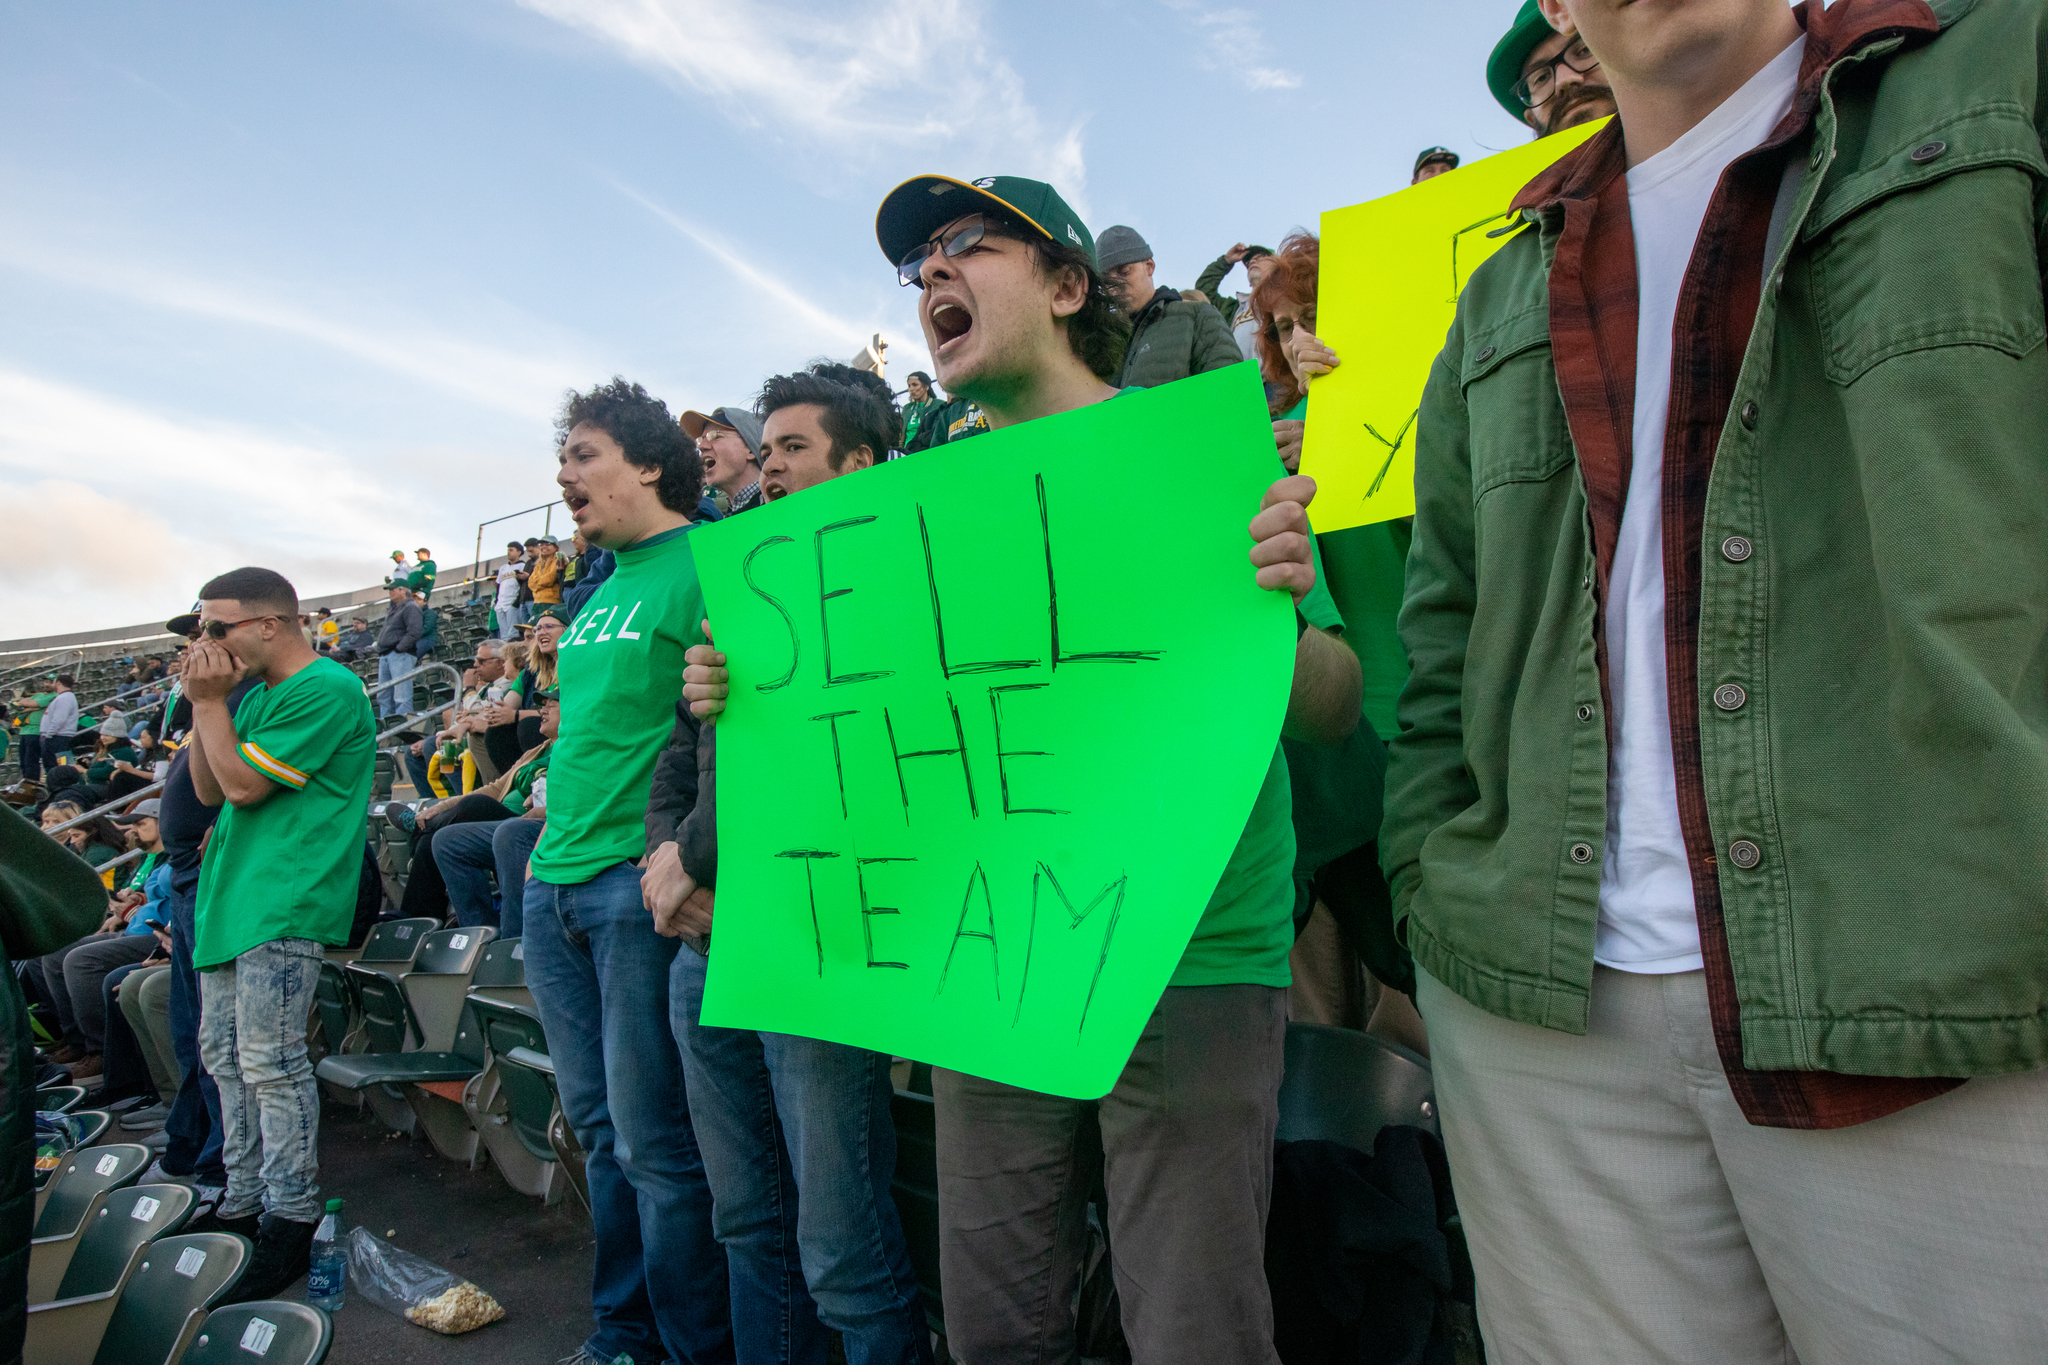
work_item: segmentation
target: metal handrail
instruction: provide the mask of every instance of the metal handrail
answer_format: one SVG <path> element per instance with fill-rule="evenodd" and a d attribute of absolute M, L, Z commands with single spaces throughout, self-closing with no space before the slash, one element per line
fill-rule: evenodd
<path fill-rule="evenodd" d="M 376 736 L 376 741 L 381 748 L 384 740 L 392 738 L 412 728 L 416 722 L 448 710 L 459 704 L 461 698 L 458 696 L 426 710 L 412 714 Z"/>
<path fill-rule="evenodd" d="M 136 848 L 121 854 L 115 858 L 97 866 L 94 870 L 102 874 L 131 862 L 140 860 L 145 854 L 145 850 Z"/>
<path fill-rule="evenodd" d="M 48 836 L 61 833 L 141 799 L 160 792 L 166 787 L 166 780 L 159 780 L 136 791 L 125 794 L 59 825 L 43 831 Z M 56 799 L 62 800 L 61 792 Z"/>
<path fill-rule="evenodd" d="M 444 710 L 460 699 L 462 688 L 462 674 L 452 664 L 445 661 L 435 660 L 420 665 L 411 671 L 389 680 L 366 684 L 373 699 L 377 694 L 429 671 L 438 669 L 447 671 L 452 679 L 453 698 L 448 702 L 409 715 L 392 728 L 377 735 L 378 743 L 411 727 L 416 721 Z"/>
<path fill-rule="evenodd" d="M 551 537 L 551 519 L 553 507 L 563 505 L 558 498 L 542 505 L 478 523 L 472 573 L 465 583 L 480 581 L 482 562 L 481 555 L 482 533 L 486 526 L 528 515 L 535 510 L 545 511 L 543 534 Z"/>

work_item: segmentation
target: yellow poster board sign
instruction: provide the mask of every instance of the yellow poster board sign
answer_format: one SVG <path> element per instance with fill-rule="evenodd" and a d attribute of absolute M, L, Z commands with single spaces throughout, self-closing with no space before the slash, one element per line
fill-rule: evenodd
<path fill-rule="evenodd" d="M 1517 231 L 1505 212 L 1521 187 L 1606 124 L 1601 119 L 1465 166 L 1385 197 L 1322 214 L 1317 334 L 1341 359 L 1338 368 L 1313 380 L 1300 469 L 1318 483 L 1312 514 L 1317 531 L 1326 532 L 1413 515 L 1418 410 L 1427 377 L 1455 315 L 1457 296 L 1472 272 Z"/>

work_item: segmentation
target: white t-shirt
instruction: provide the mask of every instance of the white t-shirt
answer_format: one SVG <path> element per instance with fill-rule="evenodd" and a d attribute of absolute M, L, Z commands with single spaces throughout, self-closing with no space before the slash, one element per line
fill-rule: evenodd
<path fill-rule="evenodd" d="M 517 602 L 520 587 L 519 564 L 508 562 L 499 567 L 496 573 L 497 588 L 495 606 L 501 610 L 510 608 Z"/>
<path fill-rule="evenodd" d="M 1594 958 L 1603 965 L 1639 973 L 1675 973 L 1703 967 L 1693 891 L 1678 809 L 1668 700 L 1662 510 L 1663 459 L 1670 394 L 1675 308 L 1705 213 L 1726 167 L 1762 142 L 1791 108 L 1805 40 L 1803 35 L 1675 143 L 1628 171 L 1628 191 L 1638 273 L 1638 328 L 1632 469 L 1604 607 L 1609 689 L 1614 714 L 1609 769 L 1607 830 Z"/>

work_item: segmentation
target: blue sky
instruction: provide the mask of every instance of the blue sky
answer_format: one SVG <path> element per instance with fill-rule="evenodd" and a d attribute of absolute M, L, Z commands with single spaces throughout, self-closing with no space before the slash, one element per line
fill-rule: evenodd
<path fill-rule="evenodd" d="M 1469 157 L 1526 140 L 1484 89 L 1483 59 L 1516 8 L 1512 0 L 1239 7 L 1179 0 L 1098 3 L 858 0 L 812 5 L 729 0 L 339 0 L 318 4 L 0 3 L 0 482 L 11 547 L 11 637 L 164 619 L 211 574 L 248 562 L 282 569 L 308 597 L 372 583 L 391 548 L 432 545 L 446 574 L 470 560 L 477 522 L 551 499 L 552 417 L 564 391 L 621 372 L 681 409 L 749 400 L 765 376 L 822 355 L 849 359 L 875 331 L 887 337 L 891 381 L 926 363 L 912 303 L 873 243 L 872 211 L 888 187 L 917 172 L 1034 174 L 1055 180 L 1094 229 L 1129 222 L 1154 245 L 1162 282 L 1184 284 L 1234 240 L 1274 242 L 1321 212 L 1400 188 L 1417 149 L 1440 142 Z"/>

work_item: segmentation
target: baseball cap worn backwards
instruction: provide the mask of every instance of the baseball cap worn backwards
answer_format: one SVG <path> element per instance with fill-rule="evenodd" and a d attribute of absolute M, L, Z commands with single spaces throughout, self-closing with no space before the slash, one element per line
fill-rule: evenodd
<path fill-rule="evenodd" d="M 1524 121 L 1525 108 L 1512 92 L 1521 77 L 1523 67 L 1536 47 L 1555 32 L 1542 15 L 1537 0 L 1525 0 L 1508 31 L 1499 41 L 1490 55 L 1486 70 L 1487 85 L 1501 106 L 1519 123 Z"/>
<path fill-rule="evenodd" d="M 1056 243 L 1078 247 L 1093 257 L 1096 245 L 1087 227 L 1050 184 L 1020 177 L 992 176 L 966 181 L 939 175 L 923 175 L 904 182 L 888 193 L 878 209 L 876 227 L 878 243 L 892 265 L 896 264 L 946 222 L 991 208 L 1034 228 Z"/>

